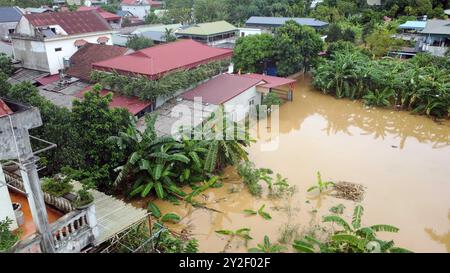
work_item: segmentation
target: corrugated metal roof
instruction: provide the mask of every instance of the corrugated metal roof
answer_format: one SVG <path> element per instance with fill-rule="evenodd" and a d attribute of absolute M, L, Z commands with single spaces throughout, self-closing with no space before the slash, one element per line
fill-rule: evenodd
<path fill-rule="evenodd" d="M 421 32 L 421 33 L 428 34 L 450 35 L 450 20 L 446 20 L 432 19 L 433 20 L 428 20 L 425 27 Z"/>
<path fill-rule="evenodd" d="M 398 29 L 421 29 L 425 28 L 426 25 L 426 21 L 407 21 L 403 24 L 399 25 Z"/>
<path fill-rule="evenodd" d="M 143 101 L 136 97 L 131 96 L 127 97 L 111 91 L 106 89 L 104 89 L 100 91 L 100 96 L 105 96 L 110 93 L 114 94 L 113 95 L 112 100 L 109 105 L 110 108 L 123 108 L 128 110 L 131 114 L 135 115 L 137 114 L 151 105 L 151 101 Z M 84 94 L 92 89 L 92 86 L 89 86 L 74 96 L 80 99 L 84 99 Z"/>
<path fill-rule="evenodd" d="M 297 23 L 301 25 L 305 25 L 313 27 L 323 27 L 328 25 L 328 23 L 323 21 L 318 20 L 313 18 L 297 18 L 291 17 L 293 18 L 287 17 L 266 17 L 252 16 L 246 21 L 246 25 L 251 26 L 259 25 L 278 26 L 285 25 L 286 21 L 293 20 L 297 22 Z"/>
<path fill-rule="evenodd" d="M 9 115 L 13 113 L 13 112 L 5 102 L 1 99 L 0 100 L 0 117 L 7 115 Z"/>
<path fill-rule="evenodd" d="M 217 21 L 215 22 L 203 23 L 184 27 L 177 32 L 177 35 L 196 35 L 203 36 L 216 34 L 230 32 L 238 30 L 236 27 L 229 23 L 225 21 Z"/>
<path fill-rule="evenodd" d="M 93 64 L 94 69 L 106 71 L 116 71 L 123 74 L 139 74 L 149 76 L 154 79 L 156 79 L 171 71 L 179 69 L 189 69 L 216 60 L 228 58 L 232 57 L 232 50 L 211 47 L 192 40 L 181 40 L 140 50 L 131 54 L 114 58 Z"/>
<path fill-rule="evenodd" d="M 228 74 L 222 74 L 204 83 L 189 91 L 182 94 L 182 98 L 188 100 L 193 100 L 197 97 L 201 97 L 203 103 L 208 103 L 218 105 L 222 104 L 228 101 L 242 93 L 261 82 L 261 80 L 248 77 L 243 77 L 238 75 Z"/>
<path fill-rule="evenodd" d="M 280 77 L 266 75 L 250 73 L 251 74 L 244 74 L 240 75 L 243 77 L 247 77 L 260 80 L 260 81 L 264 81 L 267 83 L 260 86 L 268 88 L 273 88 L 285 85 L 291 84 L 296 82 L 296 80 Z"/>
<path fill-rule="evenodd" d="M 149 5 L 153 7 L 158 7 L 162 5 L 163 4 L 161 1 L 145 0 L 123 0 L 121 3 L 121 5 L 142 5 Z"/>
<path fill-rule="evenodd" d="M 164 25 L 163 24 L 159 25 L 147 26 L 142 27 L 138 27 L 130 34 L 136 35 L 141 34 L 148 31 L 161 31 L 161 32 L 165 31 L 166 27 L 168 29 L 174 29 L 174 30 L 179 28 L 183 25 L 179 24 L 172 24 Z"/>
<path fill-rule="evenodd" d="M 24 15 L 29 21 L 32 25 L 36 27 L 40 27 L 54 25 L 58 25 L 62 27 L 69 35 L 85 33 L 107 31 L 112 29 L 105 19 L 100 16 L 101 15 L 94 11 L 76 11 L 74 12 L 60 12 L 52 13 L 32 14 L 28 14 Z"/>
<path fill-rule="evenodd" d="M 21 19 L 22 15 L 22 13 L 17 8 L 13 7 L 0 7 L 0 23 L 9 22 L 17 22 Z"/>
<path fill-rule="evenodd" d="M 115 57 L 124 55 L 129 50 L 124 47 L 96 44 L 90 43 L 86 43 L 83 47 L 78 50 L 70 59 L 71 66 L 67 69 L 67 74 L 85 81 L 90 81 L 90 74 L 92 67 L 92 63 L 93 63 L 109 59 Z"/>

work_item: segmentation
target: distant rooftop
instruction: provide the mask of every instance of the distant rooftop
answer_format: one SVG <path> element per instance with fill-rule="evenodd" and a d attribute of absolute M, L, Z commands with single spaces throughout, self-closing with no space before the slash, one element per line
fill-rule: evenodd
<path fill-rule="evenodd" d="M 427 23 L 426 21 L 408 21 L 403 24 L 399 25 L 398 29 L 411 29 L 420 30 L 424 29 Z"/>
<path fill-rule="evenodd" d="M 9 22 L 17 22 L 21 19 L 22 15 L 21 11 L 18 8 L 14 7 L 0 7 L 0 23 Z"/>
<path fill-rule="evenodd" d="M 425 28 L 421 31 L 421 33 L 428 34 L 449 35 L 450 35 L 450 20 L 449 20 L 432 19 L 427 21 Z"/>
<path fill-rule="evenodd" d="M 99 7 L 92 6 L 88 7 L 86 6 L 82 6 L 78 8 L 77 11 L 94 11 L 99 13 L 104 19 L 108 21 L 113 20 L 117 20 L 121 19 L 121 16 L 109 12 L 104 10 Z"/>
<path fill-rule="evenodd" d="M 61 12 L 51 13 L 31 14 L 27 14 L 23 16 L 35 27 L 44 27 L 52 25 L 60 25 L 64 30 L 67 34 L 71 35 L 85 33 L 95 32 L 99 32 L 111 30 L 110 26 L 105 19 L 101 17 L 99 13 L 92 11 L 77 11 L 73 12 Z"/>
<path fill-rule="evenodd" d="M 141 5 L 141 6 L 145 5 L 148 6 L 148 5 L 152 7 L 157 7 L 162 6 L 163 2 L 162 1 L 144 0 L 123 0 L 121 3 L 121 5 L 133 5 L 137 6 Z"/>
<path fill-rule="evenodd" d="M 329 23 L 312 18 L 297 18 L 291 17 L 293 18 L 287 17 L 264 17 L 252 16 L 246 21 L 246 25 L 249 26 L 265 26 L 278 27 L 284 25 L 287 21 L 292 20 L 296 21 L 297 23 L 301 25 L 305 25 L 316 28 L 326 27 Z"/>
<path fill-rule="evenodd" d="M 178 31 L 177 32 L 178 35 L 193 35 L 204 36 L 223 33 L 239 30 L 237 28 L 231 24 L 225 21 L 215 21 L 217 22 L 202 23 L 188 26 L 184 27 Z"/>

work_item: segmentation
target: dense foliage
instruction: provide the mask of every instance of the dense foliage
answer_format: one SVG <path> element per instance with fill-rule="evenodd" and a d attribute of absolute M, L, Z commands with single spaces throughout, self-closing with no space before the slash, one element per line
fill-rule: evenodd
<path fill-rule="evenodd" d="M 97 82 L 110 89 L 129 96 L 136 96 L 144 100 L 154 100 L 159 97 L 170 97 L 178 91 L 185 89 L 187 89 L 192 86 L 223 72 L 229 64 L 228 60 L 211 62 L 207 64 L 201 65 L 196 68 L 188 70 L 182 70 L 170 73 L 157 80 L 150 80 L 144 76 L 138 75 L 132 77 L 120 75 L 118 72 L 109 73 L 94 70 L 91 74 L 91 79 L 93 82 Z"/>
<path fill-rule="evenodd" d="M 447 58 L 434 57 L 427 54 L 420 54 L 408 61 L 388 60 L 372 60 L 362 53 L 343 50 L 334 52 L 329 59 L 322 61 L 313 72 L 314 78 L 313 85 L 325 93 L 332 94 L 339 98 L 364 99 L 365 104 L 383 106 L 394 106 L 400 109 L 412 111 L 416 113 L 437 117 L 448 117 L 450 109 L 450 62 Z"/>
<path fill-rule="evenodd" d="M 72 112 L 66 108 L 57 106 L 40 95 L 38 89 L 30 83 L 24 82 L 1 90 L 0 96 L 4 96 L 13 100 L 29 104 L 40 109 L 43 125 L 30 131 L 32 135 L 57 144 L 57 147 L 41 155 L 42 162 L 48 162 L 42 174 L 54 174 L 60 171 L 62 167 L 68 166 L 76 170 L 83 169 L 89 177 L 93 176 L 92 181 L 99 188 L 106 189 L 111 179 L 110 174 L 114 174 L 112 170 L 120 164 L 123 157 L 106 143 L 106 139 L 112 135 L 116 135 L 128 125 L 130 113 L 123 109 L 110 109 L 108 106 L 112 98 L 111 95 L 101 96 L 99 91 L 102 87 L 98 85 L 93 88 L 93 92 L 86 93 L 83 101 L 74 101 Z M 79 147 L 90 147 L 85 149 Z"/>
<path fill-rule="evenodd" d="M 317 32 L 313 29 L 307 26 L 302 26 L 294 21 L 288 21 L 285 25 L 276 29 L 274 36 L 267 34 L 255 35 L 239 38 L 234 51 L 233 59 L 236 69 L 246 72 L 254 72 L 263 73 L 268 66 L 276 65 L 278 75 L 283 76 L 293 74 L 301 70 L 308 70 L 312 64 L 316 62 L 319 53 L 323 47 L 323 42 Z"/>
<path fill-rule="evenodd" d="M 7 217 L 5 220 L 0 221 L 0 253 L 10 251 L 13 246 L 19 241 L 19 235 L 16 234 L 10 231 L 10 227 L 12 223 L 12 220 Z"/>
<path fill-rule="evenodd" d="M 294 241 L 293 247 L 299 252 L 310 253 L 316 252 L 327 253 L 391 253 L 410 252 L 410 251 L 399 247 L 395 247 L 394 240 L 386 241 L 379 238 L 378 239 L 377 232 L 392 232 L 396 233 L 400 230 L 394 226 L 382 224 L 363 227 L 361 223 L 362 222 L 363 208 L 361 205 L 357 205 L 354 210 L 351 224 L 349 223 L 339 215 L 336 214 L 323 217 L 323 223 L 332 223 L 337 225 L 341 229 L 334 230 L 327 240 L 323 242 L 311 236 L 306 236 L 302 239 Z"/>
<path fill-rule="evenodd" d="M 139 50 L 147 48 L 153 46 L 154 44 L 152 40 L 143 36 L 135 35 L 134 35 L 127 39 L 126 47 L 130 48 L 136 51 Z"/>
<path fill-rule="evenodd" d="M 226 130 L 222 139 L 207 134 L 216 134 L 217 124 L 209 126 L 207 122 L 201 130 L 206 133 L 199 139 L 192 139 L 195 133 L 191 130 L 192 135 L 181 135 L 179 139 L 171 137 L 157 137 L 154 126 L 157 116 L 146 116 L 146 127 L 143 132 L 139 131 L 134 122 L 124 131 L 115 136 L 111 137 L 107 140 L 126 155 L 127 162 L 118 168 L 119 173 L 114 184 L 121 187 L 132 196 L 139 195 L 144 198 L 151 192 L 155 191 L 157 198 L 183 198 L 189 202 L 197 194 L 216 183 L 213 172 L 230 164 L 235 164 L 243 159 L 247 159 L 247 153 L 243 150 L 243 146 L 247 145 L 249 141 L 227 138 Z M 178 186 L 189 185 L 193 187 L 194 191 L 188 195 Z M 202 186 L 196 186 L 195 183 L 206 181 Z"/>

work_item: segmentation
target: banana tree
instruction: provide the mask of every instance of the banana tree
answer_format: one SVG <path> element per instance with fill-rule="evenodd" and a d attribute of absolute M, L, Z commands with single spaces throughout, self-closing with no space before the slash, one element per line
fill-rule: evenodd
<path fill-rule="evenodd" d="M 335 231 L 326 242 L 322 242 L 313 237 L 309 236 L 304 237 L 303 239 L 294 241 L 293 248 L 300 252 L 306 252 L 313 253 L 318 248 L 320 252 L 333 252 L 356 253 L 375 253 L 380 252 L 384 253 L 388 252 L 392 253 L 397 252 L 410 252 L 410 251 L 402 248 L 396 247 L 393 241 L 385 241 L 378 238 L 376 232 L 398 232 L 399 228 L 389 225 L 374 225 L 366 227 L 361 227 L 361 222 L 364 210 L 361 205 L 357 205 L 354 210 L 351 223 L 349 223 L 339 215 L 331 215 L 323 217 L 323 223 L 333 223 L 340 227 L 341 229 Z"/>

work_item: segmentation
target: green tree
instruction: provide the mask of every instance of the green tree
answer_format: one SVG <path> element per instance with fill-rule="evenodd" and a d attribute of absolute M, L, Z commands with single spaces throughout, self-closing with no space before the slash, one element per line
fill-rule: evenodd
<path fill-rule="evenodd" d="M 336 24 L 331 24 L 328 29 L 327 35 L 326 42 L 330 43 L 335 42 L 342 39 L 343 34 L 342 33 L 342 29 Z"/>
<path fill-rule="evenodd" d="M 366 37 L 366 42 L 369 49 L 375 57 L 381 57 L 385 55 L 389 51 L 396 49 L 402 45 L 403 41 L 391 38 L 391 34 L 385 29 L 379 29 L 374 31 Z"/>
<path fill-rule="evenodd" d="M 10 57 L 3 53 L 0 53 L 0 72 L 5 74 L 9 76 L 12 74 L 13 70 L 12 61 Z"/>
<path fill-rule="evenodd" d="M 146 15 L 144 19 L 146 25 L 147 24 L 155 24 L 160 23 L 160 20 L 157 16 L 153 10 L 151 11 L 150 12 L 150 13 Z"/>
<path fill-rule="evenodd" d="M 110 93 L 104 96 L 100 93 L 103 87 L 99 84 L 95 84 L 91 91 L 84 94 L 83 100 L 77 100 L 73 101 L 72 114 L 72 121 L 74 126 L 77 130 L 78 140 L 78 147 L 90 147 L 90 149 L 86 149 L 84 161 L 87 166 L 101 166 L 111 162 L 114 157 L 114 150 L 109 148 L 110 145 L 106 142 L 107 138 L 112 135 L 116 135 L 127 127 L 129 123 L 130 115 L 126 109 L 120 108 L 111 109 L 109 105 L 112 99 L 112 94 Z"/>
<path fill-rule="evenodd" d="M 259 35 L 253 35 L 242 37 L 237 40 L 236 45 L 234 49 L 233 60 L 234 65 L 237 70 L 241 70 L 246 73 L 248 72 L 253 73 L 262 73 L 265 69 L 268 63 L 273 61 L 274 57 L 274 49 L 273 51 L 274 38 L 272 35 L 266 34 L 261 34 Z"/>
<path fill-rule="evenodd" d="M 154 45 L 153 41 L 151 39 L 141 36 L 135 35 L 131 37 L 127 40 L 126 47 L 130 48 L 134 50 L 138 50 L 150 47 Z"/>
<path fill-rule="evenodd" d="M 324 44 L 319 34 L 317 34 L 315 30 L 307 26 L 302 26 L 294 21 L 289 21 L 283 26 L 278 28 L 275 32 L 275 41 L 274 46 L 276 54 L 278 74 L 282 76 L 293 74 L 303 69 L 303 70 L 307 71 L 318 58 L 318 54 L 323 48 Z"/>
<path fill-rule="evenodd" d="M 194 0 L 194 13 L 195 19 L 197 23 L 210 22 L 222 20 L 228 20 L 228 13 L 226 0 Z"/>

